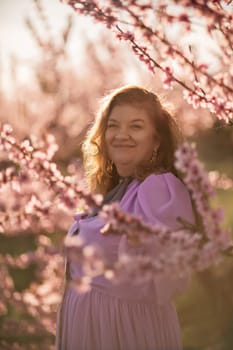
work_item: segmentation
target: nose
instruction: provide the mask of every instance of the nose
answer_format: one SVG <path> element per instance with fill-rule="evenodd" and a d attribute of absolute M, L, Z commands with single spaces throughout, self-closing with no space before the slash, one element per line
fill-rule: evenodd
<path fill-rule="evenodd" d="M 129 139 L 130 137 L 128 130 L 123 128 L 120 128 L 115 135 L 115 139 L 122 140 Z"/>

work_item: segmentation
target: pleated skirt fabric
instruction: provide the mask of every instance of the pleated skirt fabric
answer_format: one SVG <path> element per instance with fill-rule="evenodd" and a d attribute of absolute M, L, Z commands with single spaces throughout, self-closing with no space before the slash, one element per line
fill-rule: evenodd
<path fill-rule="evenodd" d="M 98 288 L 93 288 L 88 292 L 81 294 L 73 289 L 68 289 L 65 293 L 59 316 L 57 327 L 56 350 L 182 350 L 179 324 L 175 308 L 172 302 L 160 306 L 154 303 L 142 301 L 126 300 L 113 296 Z"/>

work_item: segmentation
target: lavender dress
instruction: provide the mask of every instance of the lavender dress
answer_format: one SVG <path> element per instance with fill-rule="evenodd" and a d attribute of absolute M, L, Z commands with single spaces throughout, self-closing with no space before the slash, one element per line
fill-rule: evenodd
<path fill-rule="evenodd" d="M 73 289 L 69 288 L 64 295 L 62 310 L 62 323 L 60 335 L 57 331 L 56 349 L 69 350 L 178 350 L 182 349 L 179 324 L 176 311 L 172 300 L 187 287 L 187 278 L 172 280 L 165 277 L 155 282 L 141 285 L 135 285 L 129 282 L 121 285 L 113 285 L 102 276 L 97 276 L 93 281 L 91 290 L 85 293 L 80 293 Z M 179 225 L 176 218 L 180 216 L 189 221 L 194 222 L 192 207 L 188 191 L 182 182 L 171 173 L 166 173 L 159 175 L 150 175 L 142 182 L 133 179 L 120 202 L 120 207 L 125 211 L 139 216 L 147 223 L 164 223 L 170 228 L 178 229 Z M 123 237 L 110 234 L 106 236 L 100 235 L 100 229 L 104 224 L 98 215 L 85 219 L 76 219 L 69 232 L 71 235 L 79 226 L 79 236 L 88 244 L 99 244 L 104 251 L 106 259 L 111 263 L 117 260 Z M 70 270 L 71 279 L 81 275 L 81 267 L 71 263 Z"/>

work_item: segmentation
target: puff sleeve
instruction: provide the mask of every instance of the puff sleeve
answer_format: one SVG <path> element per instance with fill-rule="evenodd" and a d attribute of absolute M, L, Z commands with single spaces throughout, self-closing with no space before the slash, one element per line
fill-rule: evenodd
<path fill-rule="evenodd" d="M 174 230 L 178 229 L 180 225 L 178 218 L 181 217 L 187 221 L 192 223 L 194 222 L 194 218 L 190 196 L 186 186 L 176 177 L 171 173 L 164 173 L 166 174 L 154 175 L 154 174 L 147 177 L 141 184 L 138 189 L 137 198 L 135 202 L 135 214 L 141 216 L 144 221 L 150 224 L 160 223 Z"/>
<path fill-rule="evenodd" d="M 185 185 L 176 177 L 171 173 L 157 175 L 153 174 L 149 176 L 138 186 L 137 197 L 134 204 L 133 214 L 139 216 L 146 224 L 161 224 L 171 229 L 177 230 L 182 224 L 177 220 L 180 217 L 189 222 L 194 224 L 194 215 L 191 201 L 189 193 Z M 155 289 L 158 303 L 163 304 L 176 297 L 187 288 L 189 280 L 189 276 L 175 277 L 163 275 L 155 280 Z M 147 248 L 147 253 L 153 256 L 158 255 L 161 250 L 152 245 Z"/>

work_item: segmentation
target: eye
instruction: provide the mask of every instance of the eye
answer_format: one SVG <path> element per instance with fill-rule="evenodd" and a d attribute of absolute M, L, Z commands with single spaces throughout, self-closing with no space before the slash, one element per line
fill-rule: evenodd
<path fill-rule="evenodd" d="M 141 129 L 142 127 L 142 126 L 137 124 L 133 124 L 131 127 L 135 129 Z"/>
<path fill-rule="evenodd" d="M 107 124 L 107 128 L 114 128 L 118 126 L 115 124 Z"/>

